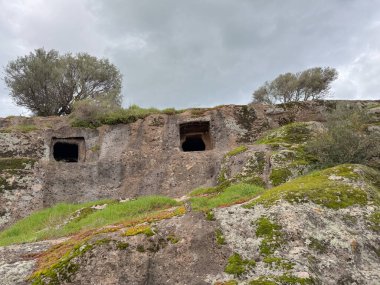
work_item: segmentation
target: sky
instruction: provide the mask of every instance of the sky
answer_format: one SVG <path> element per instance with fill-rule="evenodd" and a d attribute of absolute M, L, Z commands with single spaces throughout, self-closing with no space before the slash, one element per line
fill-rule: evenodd
<path fill-rule="evenodd" d="M 69 53 L 85 52 L 100 58 L 107 58 L 118 67 L 123 75 L 123 103 L 125 107 L 135 104 L 145 107 L 169 108 L 206 107 L 224 104 L 245 104 L 251 101 L 252 93 L 266 81 L 272 80 L 281 73 L 298 71 L 317 66 L 336 68 L 340 77 L 333 83 L 329 99 L 380 99 L 380 0 L 317 0 L 313 1 L 297 0 L 154 0 L 0 0 L 0 78 L 4 78 L 4 69 L 8 62 L 42 47 L 47 50 L 54 49 L 62 54 Z M 29 115 L 28 111 L 14 104 L 2 79 L 0 85 L 0 117 L 11 115 Z"/>

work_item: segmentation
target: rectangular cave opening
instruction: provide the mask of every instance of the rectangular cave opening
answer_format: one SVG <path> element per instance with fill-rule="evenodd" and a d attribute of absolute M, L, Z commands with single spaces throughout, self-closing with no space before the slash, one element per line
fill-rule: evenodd
<path fill-rule="evenodd" d="M 181 150 L 185 152 L 204 151 L 212 149 L 212 142 L 210 134 L 210 121 L 197 121 L 195 122 L 189 122 L 180 124 L 180 140 Z"/>
<path fill-rule="evenodd" d="M 52 156 L 55 161 L 72 163 L 73 162 L 79 162 L 84 160 L 85 153 L 84 148 L 84 138 L 80 137 L 81 138 L 52 138 Z"/>

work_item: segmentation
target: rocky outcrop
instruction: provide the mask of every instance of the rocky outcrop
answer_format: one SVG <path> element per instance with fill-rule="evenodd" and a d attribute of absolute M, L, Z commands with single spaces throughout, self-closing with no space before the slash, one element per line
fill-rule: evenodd
<path fill-rule="evenodd" d="M 49 207 L 60 202 L 86 202 L 105 198 L 118 200 L 78 207 L 54 225 L 54 231 L 70 233 L 68 238 L 31 242 L 48 237 L 49 225 L 38 227 L 38 233 L 14 241 L 30 243 L 0 247 L 0 284 L 212 284 L 217 285 L 254 284 L 379 284 L 379 245 L 380 175 L 378 171 L 365 166 L 349 164 L 312 172 L 313 159 L 305 153 L 305 144 L 323 131 L 324 112 L 335 107 L 337 102 L 307 102 L 275 106 L 225 106 L 217 108 L 188 111 L 175 115 L 155 114 L 127 125 L 102 126 L 96 129 L 72 128 L 66 118 L 11 118 L 0 120 L 0 228 L 7 226 L 34 211 Z M 157 194 L 174 197 L 165 209 L 152 207 L 152 212 L 139 214 L 137 220 L 121 220 L 117 223 L 74 229 L 73 221 L 79 222 L 95 212 L 107 211 L 107 207 L 125 205 L 136 197 L 149 194 Z M 204 143 L 205 151 L 183 152 L 183 142 L 195 143 L 198 149 L 200 138 Z M 65 158 L 55 147 L 56 142 L 60 144 L 71 155 Z M 11 244 L 16 233 L 10 232 L 6 244 Z M 355 102 L 364 106 L 374 102 Z M 370 111 L 377 116 L 376 105 Z M 190 193 L 196 187 L 204 187 Z"/>
<path fill-rule="evenodd" d="M 217 184 L 221 161 L 227 152 L 240 144 L 246 144 L 254 141 L 265 131 L 290 121 L 300 120 L 307 116 L 310 120 L 323 118 L 323 113 L 334 104 L 320 101 L 273 108 L 265 105 L 239 106 L 231 105 L 208 109 L 194 109 L 175 115 L 158 114 L 149 116 L 134 123 L 100 127 L 96 129 L 70 127 L 70 120 L 66 117 L 28 118 L 13 117 L 0 120 L 0 158 L 11 159 L 25 158 L 34 160 L 34 168 L 25 174 L 25 183 L 0 191 L 0 229 L 35 210 L 50 206 L 60 202 L 82 202 L 107 198 L 125 198 L 151 194 L 160 194 L 179 198 L 198 186 L 212 186 Z M 57 162 L 54 157 L 54 148 L 56 143 L 78 145 L 78 163 L 67 163 L 64 158 Z M 185 137 L 193 134 L 207 136 L 208 151 L 182 152 L 182 144 Z M 190 134 L 181 134 L 181 127 L 187 124 Z M 21 177 L 17 176 L 11 177 L 12 172 L 4 179 L 21 181 Z M 196 129 L 201 122 L 208 124 L 209 129 Z"/>

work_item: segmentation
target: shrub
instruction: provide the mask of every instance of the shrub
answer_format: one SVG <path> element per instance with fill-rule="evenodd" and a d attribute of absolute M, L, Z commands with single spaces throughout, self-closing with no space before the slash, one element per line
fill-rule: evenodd
<path fill-rule="evenodd" d="M 325 133 L 321 134 L 314 140 L 308 143 L 306 149 L 310 154 L 316 158 L 320 167 L 327 167 L 347 163 L 352 163 L 363 164 L 374 167 L 380 168 L 379 158 L 380 156 L 380 135 L 377 133 L 368 133 L 365 126 L 370 122 L 370 118 L 365 110 L 353 105 L 347 105 L 345 106 L 338 106 L 337 109 L 327 116 L 326 126 L 327 130 Z"/>
<path fill-rule="evenodd" d="M 71 123 L 73 127 L 79 127 L 96 128 L 104 124 L 106 125 L 125 124 L 132 123 L 153 114 L 164 114 L 171 115 L 181 112 L 176 110 L 173 108 L 165 109 L 161 111 L 155 108 L 142 108 L 136 105 L 132 105 L 126 109 L 122 108 L 117 105 L 112 103 L 112 100 L 105 99 L 99 100 L 94 100 L 90 99 L 80 101 L 75 104 L 73 113 L 71 115 Z"/>

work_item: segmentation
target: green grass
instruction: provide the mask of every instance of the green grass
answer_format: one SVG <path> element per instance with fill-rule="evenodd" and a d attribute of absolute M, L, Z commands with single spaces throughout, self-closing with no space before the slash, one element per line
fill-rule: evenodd
<path fill-rule="evenodd" d="M 133 105 L 128 108 L 121 108 L 113 109 L 101 112 L 95 112 L 90 115 L 86 115 L 84 119 L 76 115 L 75 110 L 71 116 L 71 124 L 73 127 L 77 127 L 96 128 L 102 125 L 107 125 L 124 124 L 133 123 L 139 119 L 143 119 L 150 115 L 155 114 L 163 114 L 172 115 L 177 114 L 183 111 L 178 111 L 173 108 L 169 108 L 161 110 L 154 108 L 142 108 L 136 105 Z"/>
<path fill-rule="evenodd" d="M 202 188 L 204 187 L 197 188 L 191 192 L 189 194 L 190 197 L 201 196 L 205 195 L 216 194 L 222 191 L 223 189 L 221 187 L 217 187 L 217 186 L 215 187 L 210 187 Z"/>
<path fill-rule="evenodd" d="M 227 157 L 235 156 L 248 150 L 248 147 L 243 145 L 241 146 L 239 146 L 232 150 L 227 153 L 226 156 Z"/>
<path fill-rule="evenodd" d="M 0 131 L 1 132 L 5 133 L 16 132 L 26 133 L 38 130 L 38 128 L 36 125 L 30 124 L 22 124 L 18 125 L 12 126 L 8 128 L 2 129 Z"/>
<path fill-rule="evenodd" d="M 190 199 L 191 204 L 193 210 L 198 211 L 207 211 L 214 208 L 226 206 L 244 202 L 249 200 L 257 196 L 262 193 L 264 189 L 258 186 L 247 184 L 242 183 L 230 186 L 226 188 L 219 193 L 215 195 L 206 197 L 194 197 Z"/>
<path fill-rule="evenodd" d="M 252 203 L 245 207 L 250 207 L 260 203 L 266 206 L 270 206 L 282 199 L 292 203 L 301 203 L 310 201 L 323 206 L 334 209 L 344 208 L 355 205 L 366 205 L 370 200 L 376 204 L 380 204 L 380 192 L 378 186 L 380 176 L 379 172 L 367 167 L 360 165 L 345 164 L 319 171 L 316 171 L 307 175 L 297 178 L 286 183 L 268 190 Z M 342 181 L 345 179 L 354 182 L 367 184 L 366 190 L 354 186 Z M 329 177 L 337 177 L 337 179 L 329 179 Z"/>
<path fill-rule="evenodd" d="M 109 225 L 143 217 L 150 213 L 163 209 L 179 205 L 175 200 L 166 197 L 158 196 L 145 196 L 131 201 L 120 203 L 109 200 L 99 201 L 81 204 L 66 204 L 64 203 L 58 204 L 53 207 L 36 212 L 18 222 L 9 228 L 0 233 L 0 246 L 18 243 L 31 242 L 51 238 L 55 238 L 70 235 L 85 230 L 94 229 Z M 62 225 L 65 222 L 72 216 L 74 212 L 80 209 L 86 209 L 94 205 L 106 204 L 108 204 L 105 209 L 93 211 L 87 211 L 85 215 L 79 219 L 74 219 L 69 223 Z M 56 226 L 61 224 L 61 228 Z"/>

